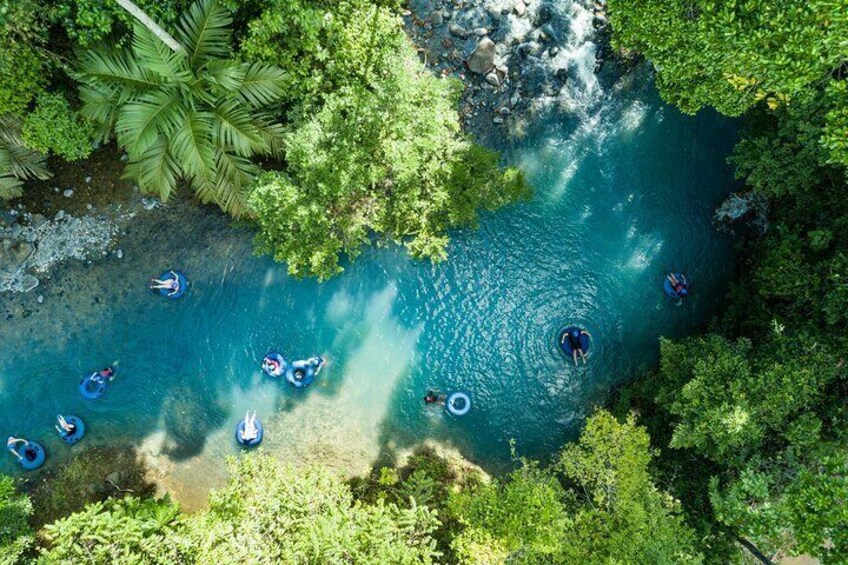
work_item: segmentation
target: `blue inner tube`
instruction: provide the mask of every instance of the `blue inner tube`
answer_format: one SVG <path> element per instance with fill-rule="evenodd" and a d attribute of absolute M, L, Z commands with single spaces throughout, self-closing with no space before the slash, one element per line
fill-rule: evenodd
<path fill-rule="evenodd" d="M 184 274 L 180 271 L 174 270 L 179 284 L 179 289 L 176 293 L 171 294 L 172 291 L 167 289 L 154 289 L 161 295 L 171 299 L 177 299 L 182 297 L 185 293 L 188 286 L 188 282 Z M 169 269 L 158 276 L 159 280 L 172 280 L 175 278 Z"/>
<path fill-rule="evenodd" d="M 39 443 L 35 441 L 29 441 L 29 446 L 21 446 L 15 451 L 23 457 L 18 461 L 22 467 L 27 470 L 35 470 L 42 466 L 46 458 L 46 453 L 44 447 Z"/>
<path fill-rule="evenodd" d="M 105 393 L 108 388 L 108 383 L 106 379 L 95 372 L 81 380 L 78 389 L 80 394 L 84 399 L 91 400 L 99 398 Z"/>
<path fill-rule="evenodd" d="M 272 352 L 263 357 L 263 371 L 267 375 L 271 377 L 278 377 L 282 376 L 286 372 L 288 365 L 286 361 L 282 355 L 276 352 Z M 266 359 L 275 360 L 279 365 L 279 369 L 278 372 L 273 372 L 266 369 L 264 361 Z"/>
<path fill-rule="evenodd" d="M 462 416 L 466 414 L 470 411 L 472 405 L 470 396 L 466 393 L 457 391 L 459 392 L 453 392 L 448 395 L 446 399 L 446 408 L 448 412 L 455 416 Z"/>
<path fill-rule="evenodd" d="M 240 421 L 237 425 L 235 434 L 236 440 L 240 445 L 250 447 L 255 446 L 260 444 L 263 438 L 264 430 L 258 418 L 254 420 L 257 430 L 257 437 L 248 441 L 242 440 L 242 434 L 245 428 L 245 420 Z"/>
<path fill-rule="evenodd" d="M 564 329 L 558 334 L 557 343 L 562 352 L 569 358 L 572 358 L 574 351 L 567 336 L 574 331 L 581 331 L 579 327 L 572 326 Z M 584 354 L 588 353 L 591 344 L 589 336 L 582 333 L 580 335 L 580 345 Z"/>
<path fill-rule="evenodd" d="M 286 372 L 286 379 L 293 385 L 298 388 L 306 387 L 313 383 L 317 372 L 324 365 L 324 361 L 320 356 L 317 360 L 313 359 L 296 361 L 290 364 Z"/>
<path fill-rule="evenodd" d="M 682 298 L 688 295 L 690 291 L 690 283 L 689 278 L 680 273 L 673 273 L 675 278 L 679 280 L 684 277 L 687 282 L 684 285 L 684 289 L 686 290 L 686 294 L 682 294 L 676 291 L 667 277 L 664 281 L 663 288 L 665 294 L 671 298 Z"/>
<path fill-rule="evenodd" d="M 83 421 L 78 417 L 71 415 L 65 417 L 66 422 L 75 426 L 75 429 L 73 433 L 69 434 L 63 430 L 60 434 L 60 438 L 66 443 L 73 444 L 82 439 L 85 433 L 85 426 Z"/>

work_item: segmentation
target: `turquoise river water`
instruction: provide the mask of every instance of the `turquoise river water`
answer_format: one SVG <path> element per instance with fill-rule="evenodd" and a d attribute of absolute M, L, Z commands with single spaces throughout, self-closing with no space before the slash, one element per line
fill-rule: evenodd
<path fill-rule="evenodd" d="M 0 324 L 0 432 L 41 440 L 49 452 L 47 467 L 58 465 L 85 444 L 136 444 L 160 480 L 190 507 L 200 504 L 209 488 L 223 481 L 225 455 L 237 453 L 232 430 L 247 409 L 256 410 L 266 429 L 264 448 L 295 464 L 317 462 L 360 473 L 377 460 L 431 438 L 457 447 L 472 460 L 495 472 L 510 466 L 510 439 L 521 455 L 544 458 L 578 433 L 584 417 L 617 385 L 658 361 L 658 336 L 681 336 L 693 331 L 718 309 L 732 270 L 733 240 L 716 232 L 711 220 L 714 208 L 733 188 L 732 174 L 725 162 L 735 136 L 734 125 L 711 114 L 687 117 L 660 102 L 645 72 L 617 80 L 582 84 L 583 106 L 577 111 L 542 116 L 525 138 L 506 148 L 505 159 L 523 168 L 536 189 L 533 200 L 483 217 L 479 229 L 454 233 L 448 262 L 437 265 L 414 261 L 398 248 L 370 249 L 336 279 L 322 284 L 290 279 L 284 266 L 252 255 L 250 233 L 234 230 L 222 216 L 183 202 L 160 208 L 131 223 L 121 242 L 125 257 L 63 267 L 44 290 L 45 303 L 36 305 L 35 296 L 20 297 L 32 314 Z M 330 361 L 313 386 L 300 391 L 261 375 L 258 362 L 271 349 L 296 359 L 322 353 Z M 569 323 L 584 326 L 595 336 L 588 366 L 575 369 L 555 349 L 555 332 Z M 423 407 L 421 399 L 428 387 L 469 391 L 474 402 L 471 414 L 459 419 Z M 180 267 L 191 279 L 190 290 L 182 300 L 168 301 L 145 290 L 146 279 L 170 266 Z M 116 361 L 117 377 L 105 397 L 92 403 L 79 399 L 76 386 L 81 375 Z M 682 307 L 663 297 L 663 275 L 671 269 L 686 271 L 694 281 L 695 295 Z M 83 443 L 70 447 L 60 443 L 52 427 L 57 412 L 80 415 L 89 429 Z M 10 457 L 2 457 L 0 472 L 20 474 Z"/>

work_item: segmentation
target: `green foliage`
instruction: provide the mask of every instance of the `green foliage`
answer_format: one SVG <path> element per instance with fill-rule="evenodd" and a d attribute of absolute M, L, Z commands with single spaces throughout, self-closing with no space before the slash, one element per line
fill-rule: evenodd
<path fill-rule="evenodd" d="M 570 521 L 564 504 L 565 492 L 551 471 L 539 468 L 535 463 L 526 463 L 502 482 L 494 481 L 451 494 L 448 511 L 467 529 L 454 543 L 453 550 L 463 563 L 485 562 L 489 558 L 480 559 L 475 552 L 485 545 L 484 540 L 494 540 L 493 550 L 496 554 L 507 553 L 514 555 L 519 552 L 531 560 L 536 557 L 557 555 L 563 534 Z"/>
<path fill-rule="evenodd" d="M 29 179 L 45 179 L 51 176 L 46 169 L 44 156 L 25 147 L 20 132 L 21 125 L 18 119 L 10 115 L 8 116 L 0 116 L 0 199 L 7 199 L 20 196 L 23 181 Z"/>
<path fill-rule="evenodd" d="M 291 103 L 302 106 L 298 110 L 303 112 L 323 102 L 327 95 L 351 88 L 379 86 L 395 62 L 395 54 L 404 49 L 407 42 L 396 17 L 390 10 L 380 7 L 380 3 L 367 0 L 315 1 L 299 0 L 293 1 L 273 0 L 261 16 L 250 23 L 249 32 L 241 46 L 241 56 L 250 61 L 259 61 L 280 66 L 287 72 L 283 98 Z"/>
<path fill-rule="evenodd" d="M 782 430 L 791 417 L 816 405 L 828 384 L 839 374 L 837 360 L 822 347 L 799 348 L 799 344 L 809 343 L 803 332 L 794 332 L 788 336 L 775 332 L 769 344 L 762 346 L 754 355 L 747 339 L 732 343 L 717 334 L 676 343 L 663 339 L 661 343 L 662 360 L 657 401 L 677 418 L 670 445 L 677 448 L 688 447 L 717 462 L 731 465 L 741 462 L 757 448 L 767 433 Z"/>
<path fill-rule="evenodd" d="M 337 477 L 322 469 L 314 468 L 299 470 L 280 465 L 273 457 L 260 455 L 231 461 L 232 479 L 224 490 L 211 494 L 209 511 L 192 519 L 190 523 L 192 546 L 197 548 L 196 563 L 431 563 L 437 556 L 431 535 L 438 523 L 429 509 L 412 502 L 407 509 L 379 502 L 369 506 L 355 502 L 348 487 Z"/>
<path fill-rule="evenodd" d="M 668 564 L 701 562 L 702 557 L 696 548 L 695 537 L 680 515 L 680 502 L 657 490 L 648 471 L 652 456 L 647 433 L 636 425 L 632 416 L 620 424 L 609 412 L 597 411 L 587 422 L 578 442 L 566 445 L 562 452 L 560 466 L 566 478 L 574 483 L 582 504 L 578 508 L 572 524 L 560 542 L 561 562 L 647 563 Z"/>
<path fill-rule="evenodd" d="M 133 17 L 122 8 L 113 0 L 60 0 L 55 7 L 55 18 L 62 24 L 70 39 L 82 47 L 91 47 L 111 36 L 123 39 L 135 23 Z M 134 3 L 156 22 L 166 28 L 176 24 L 180 14 L 188 8 L 189 4 L 188 0 L 135 0 Z"/>
<path fill-rule="evenodd" d="M 181 530 L 179 507 L 169 500 L 141 499 L 130 497 L 124 499 L 90 504 L 81 511 L 44 528 L 44 537 L 49 549 L 44 549 L 38 563 L 46 565 L 65 563 L 80 563 L 94 565 L 116 565 L 150 563 L 185 563 L 183 554 L 169 538 L 177 535 Z"/>
<path fill-rule="evenodd" d="M 460 133 L 455 107 L 458 93 L 453 83 L 435 78 L 419 64 L 409 46 L 387 56 L 386 75 L 369 89 L 351 88 L 328 96 L 322 108 L 302 121 L 285 137 L 287 172 L 264 175 L 250 195 L 250 205 L 260 226 L 256 248 L 288 263 L 290 274 L 298 276 L 313 275 L 325 279 L 341 271 L 340 256 L 355 258 L 373 233 L 405 244 L 414 257 L 440 260 L 446 257 L 447 229 L 475 225 L 477 208 L 495 209 L 529 193 L 522 175 L 514 169 L 499 170 L 496 155 L 475 146 Z"/>
<path fill-rule="evenodd" d="M 34 0 L 0 1 L 3 16 L 0 25 L 0 116 L 7 114 L 22 114 L 27 108 L 32 99 L 46 87 L 46 57 L 44 53 L 44 47 L 47 41 L 47 26 L 41 16 L 45 8 Z"/>
<path fill-rule="evenodd" d="M 52 152 L 69 161 L 79 160 L 88 157 L 92 150 L 91 144 L 95 131 L 93 124 L 72 109 L 65 97 L 55 94 L 43 94 L 38 96 L 34 110 L 26 116 L 22 130 L 22 139 L 26 146 L 42 153 Z"/>
<path fill-rule="evenodd" d="M 819 131 L 831 162 L 848 164 L 848 141 L 844 134 L 848 125 L 848 107 L 844 81 L 839 78 L 846 54 L 844 38 L 848 33 L 848 14 L 843 3 L 826 0 L 814 0 L 807 2 L 773 2 L 769 0 L 752 0 L 744 2 L 714 2 L 710 0 L 679 2 L 664 0 L 610 0 L 609 5 L 610 20 L 615 32 L 613 39 L 616 46 L 644 54 L 658 70 L 657 84 L 664 98 L 687 112 L 693 113 L 705 106 L 711 106 L 728 115 L 739 115 L 763 100 L 771 110 L 786 104 L 806 104 L 828 92 L 827 128 Z"/>
<path fill-rule="evenodd" d="M 187 181 L 203 202 L 214 202 L 228 213 L 238 216 L 244 212 L 243 192 L 259 170 L 249 159 L 255 155 L 276 155 L 281 128 L 261 109 L 279 99 L 283 72 L 276 67 L 260 64 L 239 63 L 228 59 L 231 19 L 227 11 L 212 0 L 201 0 L 183 15 L 175 37 L 185 49 L 174 54 L 143 26 L 135 26 L 132 49 L 93 50 L 82 53 L 78 76 L 82 84 L 80 93 L 86 116 L 103 125 L 105 135 L 114 129 L 119 144 L 127 151 L 130 159 L 125 175 L 137 181 L 143 191 L 167 199 L 181 179 Z"/>
<path fill-rule="evenodd" d="M 699 563 L 702 558 L 697 550 L 693 532 L 682 520 L 678 501 L 657 490 L 648 471 L 651 455 L 647 432 L 636 426 L 632 417 L 622 424 L 606 411 L 597 411 L 588 421 L 579 441 L 564 448 L 557 468 L 541 469 L 535 464 L 526 462 L 505 480 L 470 487 L 451 495 L 449 510 L 461 526 L 453 539 L 452 548 L 460 563 Z"/>
<path fill-rule="evenodd" d="M 32 506 L 27 496 L 16 491 L 13 479 L 4 475 L 0 475 L 0 565 L 14 565 L 26 554 L 33 545 L 33 533 L 28 521 L 32 513 Z"/>
<path fill-rule="evenodd" d="M 791 447 L 769 460 L 760 462 L 753 461 L 735 477 L 722 486 L 718 478 L 713 479 L 710 490 L 716 517 L 719 521 L 735 528 L 761 548 L 772 552 L 782 549 L 796 555 L 805 553 L 818 556 L 825 563 L 843 563 L 848 553 L 848 509 L 844 503 L 848 498 L 848 445 L 822 444 L 800 450 Z"/>

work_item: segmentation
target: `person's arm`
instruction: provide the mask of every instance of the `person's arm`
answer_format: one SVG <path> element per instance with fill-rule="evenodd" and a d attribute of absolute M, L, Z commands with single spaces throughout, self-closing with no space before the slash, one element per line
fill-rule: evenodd
<path fill-rule="evenodd" d="M 591 338 L 592 336 L 589 332 L 585 330 L 581 330 L 582 332 L 582 333 Z"/>

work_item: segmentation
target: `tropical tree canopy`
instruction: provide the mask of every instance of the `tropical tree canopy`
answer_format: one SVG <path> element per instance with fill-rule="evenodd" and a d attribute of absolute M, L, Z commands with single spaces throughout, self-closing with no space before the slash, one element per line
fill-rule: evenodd
<path fill-rule="evenodd" d="M 282 129 L 264 109 L 280 97 L 284 72 L 276 66 L 260 63 L 243 63 L 228 58 L 231 46 L 230 13 L 213 0 L 200 0 L 183 15 L 174 36 L 184 48 L 174 53 L 142 25 L 135 25 L 131 48 L 111 47 L 83 52 L 77 73 L 84 114 L 102 126 L 101 135 L 106 138 L 114 131 L 117 141 L 128 152 L 129 162 L 124 175 L 136 181 L 143 192 L 155 194 L 164 200 L 172 194 L 180 180 L 186 181 L 203 202 L 214 202 L 228 213 L 238 217 L 245 212 L 244 190 L 259 170 L 250 158 L 259 155 L 279 156 Z"/>

